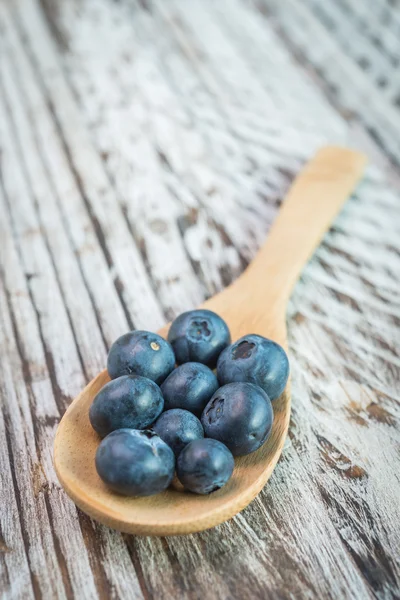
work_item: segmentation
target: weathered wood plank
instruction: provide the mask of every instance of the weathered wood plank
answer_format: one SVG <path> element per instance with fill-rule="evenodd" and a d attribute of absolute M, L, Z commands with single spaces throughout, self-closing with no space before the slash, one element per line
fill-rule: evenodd
<path fill-rule="evenodd" d="M 64 230 L 59 221 L 53 196 L 47 192 L 47 175 L 43 170 L 43 165 L 37 158 L 41 147 L 34 149 L 32 133 L 23 113 L 24 108 L 19 105 L 23 95 L 12 97 L 12 111 L 10 123 L 15 116 L 17 120 L 22 152 L 21 160 L 13 160 L 15 166 L 19 165 L 31 169 L 31 175 L 37 188 L 36 209 L 39 214 L 41 210 L 45 212 L 42 230 L 48 242 L 47 249 L 53 252 L 52 257 L 65 285 L 64 291 L 69 310 L 74 313 L 74 318 L 80 319 L 83 312 L 86 316 L 85 327 L 82 321 L 75 322 L 78 331 L 77 337 L 86 372 L 90 377 L 104 364 L 105 352 L 100 337 L 91 340 L 93 344 L 85 345 L 85 336 L 98 335 L 98 330 L 92 318 L 91 307 L 83 302 L 85 298 L 84 288 L 77 274 L 74 280 L 75 256 L 66 242 L 60 250 L 59 244 L 63 242 Z M 42 447 L 41 461 L 35 463 L 33 469 L 34 485 L 37 492 L 53 490 L 48 508 L 57 516 L 58 524 L 63 526 L 60 532 L 61 543 L 59 560 L 63 555 L 84 570 L 86 549 L 83 545 L 79 548 L 71 543 L 72 531 L 76 529 L 76 535 L 81 536 L 79 525 L 76 520 L 76 513 L 71 504 L 59 491 L 53 471 L 51 454 L 55 423 L 59 414 L 56 408 L 51 414 L 41 414 L 45 406 L 44 400 L 52 398 L 52 390 L 45 384 L 51 384 L 45 359 L 41 353 L 39 336 L 27 340 L 28 323 L 36 321 L 32 311 L 22 315 L 16 321 L 25 327 L 20 333 L 23 340 L 24 352 L 26 347 L 25 365 L 28 370 L 34 367 L 38 377 L 43 380 L 41 388 L 37 393 L 36 419 L 40 429 L 39 423 L 48 424 L 49 430 L 44 440 L 38 442 Z M 123 596 L 128 590 L 131 595 L 136 589 L 137 597 L 141 597 L 135 574 L 129 571 L 131 560 L 119 536 L 110 536 L 108 530 L 95 526 L 83 517 L 81 524 L 89 552 L 90 565 L 97 578 L 96 583 L 101 584 L 101 573 L 104 568 L 103 581 L 109 580 L 111 585 Z M 30 206 L 28 193 L 22 193 L 17 196 L 26 203 L 20 213 L 26 212 L 34 218 L 33 200 Z M 66 343 L 63 336 L 56 332 L 48 341 L 47 354 L 54 351 L 54 342 Z M 34 277 L 46 278 L 46 272 L 27 270 L 28 283 Z M 71 292 L 79 288 L 79 312 L 73 297 L 67 289 L 72 283 Z M 96 539 L 102 541 L 101 562 L 99 563 L 98 548 L 94 545 Z M 79 581 L 69 589 L 77 595 L 83 584 Z M 58 399 L 66 393 L 56 387 L 53 391 Z M 75 528 L 65 514 L 65 511 L 73 515 Z M 68 394 L 74 393 L 72 376 L 69 376 L 71 386 L 68 390 Z M 118 559 L 118 567 L 111 568 L 110 563 L 111 556 L 113 561 Z M 89 581 L 86 576 L 84 586 L 89 595 Z M 46 598 L 52 596 L 49 590 L 41 590 Z M 11 298 L 18 303 L 19 293 L 15 292 Z M 16 265 L 8 264 L 14 276 Z M 2 139 L 7 151 L 6 138 L 3 134 Z M 34 105 L 37 98 L 37 93 L 32 95 Z M 79 387 L 84 383 L 82 372 Z M 74 567 L 70 564 L 69 568 L 73 576 Z M 68 542 L 68 548 L 63 548 L 62 544 Z M 49 300 L 51 304 L 54 299 L 50 295 Z M 43 256 L 39 265 L 43 267 Z M 117 328 L 111 339 L 117 335 Z M 57 530 L 57 526 L 53 522 L 52 526 Z M 48 286 L 48 281 L 44 285 L 45 290 Z M 19 72 L 26 73 L 22 67 Z M 45 309 L 38 311 L 43 315 Z M 116 316 L 119 312 L 110 312 Z M 89 561 L 85 567 L 89 569 Z M 25 378 L 30 375 L 25 372 Z M 92 269 L 92 278 L 95 273 Z"/>
<path fill-rule="evenodd" d="M 353 30 L 347 33 L 342 31 L 348 20 L 349 12 L 345 10 L 339 27 L 335 26 L 335 22 L 328 18 L 328 27 L 325 13 L 329 8 L 313 10 L 307 6 L 308 2 L 297 3 L 291 0 L 284 6 L 275 0 L 262 0 L 261 4 L 273 15 L 280 32 L 284 35 L 287 43 L 304 57 L 322 76 L 328 87 L 333 101 L 344 111 L 354 115 L 362 120 L 365 125 L 384 148 L 386 153 L 398 164 L 400 157 L 400 133 L 398 99 L 400 82 L 395 68 L 379 69 L 379 80 L 383 77 L 389 81 L 394 90 L 391 97 L 382 93 L 382 88 L 370 73 L 371 64 L 376 53 L 376 45 L 372 44 L 364 35 L 360 38 L 365 42 L 359 45 L 360 36 Z M 366 19 L 368 23 L 374 23 L 375 17 L 371 11 Z M 392 11 L 394 17 L 387 20 L 394 22 L 398 14 L 398 8 Z M 396 62 L 398 60 L 400 50 L 398 43 L 395 49 Z M 385 39 L 384 35 L 375 39 Z M 358 57 L 359 61 L 351 60 Z"/>
<path fill-rule="evenodd" d="M 82 125 L 82 120 L 70 90 L 67 85 L 64 77 L 58 66 L 55 48 L 45 29 L 45 24 L 38 9 L 28 3 L 24 8 L 25 19 L 30 19 L 37 33 L 35 38 L 40 47 L 26 47 L 28 53 L 37 51 L 38 55 L 32 54 L 32 67 L 36 70 L 37 82 L 41 87 L 59 135 L 59 142 L 64 146 L 66 158 L 72 175 L 85 203 L 86 210 L 90 215 L 110 268 L 114 270 L 117 281 L 117 289 L 121 291 L 121 298 L 129 321 L 146 319 L 155 328 L 163 322 L 162 313 L 154 295 L 139 252 L 134 243 L 122 211 L 115 199 L 115 195 L 102 165 L 101 159 L 92 149 L 89 133 Z M 130 286 L 131 281 L 137 281 L 137 287 L 133 295 Z M 41 71 L 37 70 L 38 66 L 40 60 Z M 74 148 L 74 155 L 69 154 Z M 146 302 L 141 301 L 146 296 Z"/>
<path fill-rule="evenodd" d="M 31 572 L 33 591 L 48 595 L 53 594 L 63 597 L 63 588 L 60 571 L 54 546 L 53 534 L 47 513 L 44 496 L 39 494 L 41 482 L 41 468 L 35 441 L 34 426 L 31 416 L 27 389 L 25 385 L 26 371 L 24 371 L 7 305 L 6 291 L 2 287 L 2 338 L 1 342 L 2 394 L 2 408 L 5 420 L 7 434 L 5 439 L 9 448 L 14 489 L 13 496 L 17 502 L 19 517 L 21 522 L 26 554 Z M 8 231 L 2 238 L 2 243 L 9 268 L 15 268 L 15 249 L 7 242 Z M 18 598 L 24 593 L 29 594 L 26 582 L 18 589 L 13 589 Z M 1 197 L 1 222 L 7 224 L 4 210 L 4 196 L 2 192 Z M 11 549 L 16 540 L 12 538 L 5 542 Z M 18 286 L 19 295 L 27 294 L 26 290 Z M 2 505 L 9 502 L 7 497 L 2 495 Z M 14 281 L 18 284 L 18 271 L 14 272 Z M 46 444 L 47 448 L 54 431 L 52 430 Z M 40 428 L 40 420 L 34 425 Z"/>
<path fill-rule="evenodd" d="M 399 370 L 399 198 L 373 168 L 336 223 L 296 287 L 289 314 L 294 408 L 290 436 L 282 459 L 266 489 L 240 516 L 212 531 L 182 538 L 159 539 L 126 537 L 97 525 L 76 510 L 59 487 L 53 470 L 51 452 L 55 425 L 71 397 L 104 363 L 107 345 L 130 324 L 155 329 L 162 321 L 229 283 L 253 256 L 274 217 L 279 202 L 301 163 L 325 140 L 345 141 L 347 125 L 308 76 L 298 68 L 271 24 L 250 2 L 109 2 L 105 0 L 66 1 L 55 3 L 20 0 L 0 5 L 1 44 L 0 59 L 1 236 L 2 300 L 0 381 L 6 433 L 2 443 L 0 497 L 9 504 L 1 516 L 0 585 L 7 597 L 251 598 L 304 597 L 333 598 L 394 598 L 400 593 L 398 448 L 400 443 Z"/>
<path fill-rule="evenodd" d="M 21 528 L 20 516 L 12 467 L 9 462 L 12 458 L 12 451 L 7 443 L 6 430 L 3 411 L 0 411 L 0 438 L 1 442 L 0 453 L 0 462 L 1 476 L 0 485 L 2 505 L 2 512 L 0 522 L 0 580 L 2 587 L 8 590 L 10 595 L 16 598 L 33 598 L 32 579 L 28 561 L 27 552 Z M 2 387 L 1 395 L 5 394 Z"/>

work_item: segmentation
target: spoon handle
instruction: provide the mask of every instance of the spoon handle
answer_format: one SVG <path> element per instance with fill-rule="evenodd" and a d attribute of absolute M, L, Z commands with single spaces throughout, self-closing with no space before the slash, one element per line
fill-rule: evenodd
<path fill-rule="evenodd" d="M 334 219 L 362 176 L 367 159 L 364 154 L 341 147 L 327 146 L 318 151 L 296 178 L 287 195 L 265 243 L 245 273 L 245 277 L 251 277 L 253 292 L 259 291 L 264 301 L 271 309 L 276 306 L 277 310 L 285 310 L 291 292 L 305 265 L 318 245 Z M 259 281 L 259 290 L 255 290 L 254 281 Z"/>

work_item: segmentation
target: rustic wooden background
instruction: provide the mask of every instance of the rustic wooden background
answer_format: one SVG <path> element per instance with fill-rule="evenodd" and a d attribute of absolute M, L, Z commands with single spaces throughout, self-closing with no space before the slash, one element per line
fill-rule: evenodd
<path fill-rule="evenodd" d="M 38 598 L 209 599 L 299 598 L 368 599 L 400 598 L 400 416 L 399 397 L 400 287 L 400 218 L 398 165 L 400 161 L 400 5 L 398 0 L 253 0 L 0 0 L 0 401 L 0 596 L 6 600 Z M 260 496 L 237 518 L 208 532 L 180 538 L 154 539 L 121 535 L 95 523 L 75 508 L 58 484 L 52 465 L 52 446 L 56 424 L 73 397 L 104 366 L 107 348 L 118 335 L 132 327 L 155 329 L 182 310 L 190 308 L 229 283 L 243 270 L 265 237 L 287 187 L 305 160 L 324 142 L 347 143 L 366 150 L 374 163 L 305 271 L 293 295 L 288 318 L 293 379 L 293 412 L 289 438 L 277 469 Z"/>

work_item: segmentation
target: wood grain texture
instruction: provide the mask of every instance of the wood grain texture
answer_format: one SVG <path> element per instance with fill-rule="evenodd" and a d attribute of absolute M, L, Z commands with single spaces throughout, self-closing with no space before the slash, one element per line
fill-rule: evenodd
<path fill-rule="evenodd" d="M 293 12 L 280 10 L 285 3 L 193 0 L 146 1 L 72 0 L 0 0 L 0 260 L 1 264 L 0 387 L 2 410 L 0 420 L 0 594 L 5 598 L 221 598 L 397 598 L 400 594 L 399 435 L 399 191 L 391 188 L 377 169 L 372 168 L 308 266 L 290 301 L 288 326 L 293 376 L 293 412 L 289 439 L 274 474 L 261 494 L 241 515 L 211 531 L 186 537 L 157 539 L 123 536 L 96 524 L 79 512 L 62 492 L 53 469 L 51 452 L 56 424 L 73 397 L 104 366 L 107 346 L 130 326 L 158 329 L 171 316 L 222 289 L 243 270 L 262 242 L 293 176 L 320 144 L 363 140 L 377 157 L 397 157 L 398 127 L 393 118 L 397 106 L 368 77 L 368 70 L 354 73 L 354 61 L 329 30 L 321 21 L 311 0 L 290 4 Z M 398 12 L 394 3 L 379 1 L 370 9 L 378 11 L 373 28 L 387 20 L 379 54 L 396 55 Z M 334 0 L 325 11 L 337 11 L 348 4 L 357 15 L 362 3 Z M 349 119 L 345 102 L 334 100 L 328 85 L 333 82 L 339 98 L 347 98 L 353 117 Z M 395 89 L 396 71 L 385 58 L 391 91 Z M 381 131 L 378 148 L 367 131 L 376 123 Z M 304 55 L 317 69 L 308 74 L 298 60 Z M 357 28 L 349 10 L 345 19 Z"/>
<path fill-rule="evenodd" d="M 329 97 L 348 120 L 361 119 L 364 125 L 392 159 L 398 164 L 400 159 L 400 79 L 397 67 L 400 59 L 400 10 L 397 2 L 393 3 L 384 0 L 374 3 L 361 3 L 354 0 L 340 0 L 332 2 L 320 3 L 316 0 L 305 0 L 299 3 L 294 0 L 282 3 L 277 0 L 260 0 L 259 7 L 265 7 L 269 16 L 275 19 L 280 32 L 295 51 L 306 59 L 309 64 L 322 76 Z M 311 35 L 313 43 L 308 42 Z M 344 85 L 351 81 L 353 85 Z"/>

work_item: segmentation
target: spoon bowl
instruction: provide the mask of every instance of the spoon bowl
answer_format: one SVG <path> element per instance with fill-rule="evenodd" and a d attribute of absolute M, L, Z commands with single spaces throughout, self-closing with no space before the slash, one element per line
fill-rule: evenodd
<path fill-rule="evenodd" d="M 95 455 L 100 439 L 90 425 L 89 408 L 96 394 L 110 378 L 105 370 L 96 376 L 72 403 L 59 424 L 55 440 L 54 461 L 59 480 L 70 497 L 88 515 L 113 528 L 129 533 L 144 535 L 172 535 L 192 533 L 212 527 L 232 517 L 246 506 L 260 491 L 270 476 L 281 454 L 288 430 L 291 399 L 289 381 L 283 394 L 273 402 L 274 421 L 271 435 L 263 446 L 254 453 L 236 459 L 233 476 L 223 488 L 207 496 L 201 496 L 184 491 L 178 481 L 171 488 L 157 495 L 143 498 L 121 496 L 108 489 L 98 476 L 95 467 Z M 366 160 L 364 155 L 347 149 L 329 146 L 320 150 L 297 177 L 286 198 L 266 242 L 245 272 L 229 287 L 201 306 L 219 314 L 228 323 L 233 341 L 247 334 L 253 333 L 269 337 L 287 349 L 285 313 L 290 293 L 302 270 L 334 218 L 362 175 Z M 168 331 L 167 325 L 159 333 L 165 337 Z"/>

